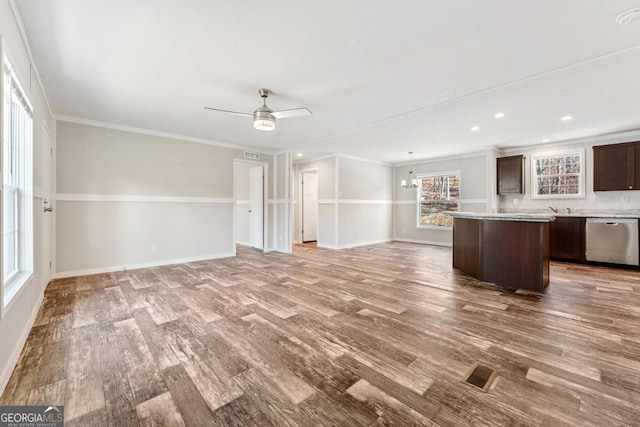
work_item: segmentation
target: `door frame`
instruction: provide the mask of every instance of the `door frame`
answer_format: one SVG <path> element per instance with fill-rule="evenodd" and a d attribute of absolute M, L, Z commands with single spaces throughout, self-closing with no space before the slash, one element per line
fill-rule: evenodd
<path fill-rule="evenodd" d="M 249 225 L 248 229 L 249 235 L 249 243 L 252 248 L 264 251 L 265 243 L 265 231 L 264 220 L 265 216 L 264 207 L 264 192 L 265 170 L 264 166 L 260 165 L 256 165 L 249 168 L 249 189 L 248 187 L 249 195 Z M 258 239 L 255 235 L 256 231 L 253 226 L 258 226 L 262 227 L 261 231 L 261 235 Z M 254 192 L 259 194 L 261 197 L 256 199 L 256 205 L 254 205 Z M 254 221 L 254 216 L 257 212 L 259 208 L 262 217 L 257 217 Z M 257 171 L 261 171 L 261 175 L 257 175 Z M 258 181 L 254 187 L 254 179 Z M 259 238 L 262 242 L 257 242 Z"/>
<path fill-rule="evenodd" d="M 319 183 L 320 175 L 318 166 L 313 168 L 303 169 L 298 171 L 298 180 L 297 178 L 299 199 L 298 208 L 298 228 L 296 231 L 297 242 L 301 244 L 303 243 L 303 232 L 302 234 L 303 226 L 303 187 L 302 183 L 303 179 L 303 174 L 307 172 L 311 172 L 315 171 L 318 176 L 318 194 L 319 192 Z M 317 237 L 317 243 L 320 233 L 319 208 L 320 204 L 318 202 L 317 209 L 317 231 L 316 229 Z"/>
<path fill-rule="evenodd" d="M 234 180 L 237 165 L 240 163 L 248 164 L 256 166 L 262 166 L 264 175 L 263 186 L 263 247 L 262 252 L 266 253 L 271 251 L 268 245 L 269 239 L 269 231 L 268 227 L 269 213 L 268 204 L 269 172 L 269 164 L 265 162 L 238 158 L 234 158 L 232 179 L 233 185 L 233 253 L 236 254 L 236 248 L 237 244 L 236 239 L 236 221 L 237 199 L 236 188 Z"/>
<path fill-rule="evenodd" d="M 46 250 L 48 256 L 48 260 L 44 260 L 44 286 L 47 286 L 56 271 L 56 216 L 57 206 L 55 206 L 55 169 L 54 171 L 55 163 L 53 148 L 54 141 L 48 125 L 45 119 L 43 122 L 43 136 L 40 143 L 44 144 L 44 137 L 49 141 L 47 153 L 45 151 L 45 156 L 48 156 L 49 166 L 48 189 L 49 193 L 47 196 L 45 187 L 41 187 L 44 209 L 44 202 L 48 195 L 48 204 L 53 210 L 49 212 L 43 212 L 42 228 L 41 231 L 43 234 L 40 239 L 44 239 L 44 235 L 48 223 L 49 228 L 48 239 L 48 247 Z M 45 161 L 44 155 L 40 162 Z M 41 150 L 47 148 L 42 146 Z"/>

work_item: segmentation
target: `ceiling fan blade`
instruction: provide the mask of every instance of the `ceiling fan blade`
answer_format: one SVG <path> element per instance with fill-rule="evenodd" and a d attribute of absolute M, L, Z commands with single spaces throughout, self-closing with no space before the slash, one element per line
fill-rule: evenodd
<path fill-rule="evenodd" d="M 253 114 L 251 113 L 246 113 L 238 112 L 227 110 L 219 109 L 205 106 L 204 109 L 206 109 L 216 111 L 233 114 L 236 115 L 248 117 L 253 117 Z"/>
<path fill-rule="evenodd" d="M 271 114 L 277 119 L 300 116 L 312 115 L 311 111 L 306 108 L 295 108 L 297 109 L 292 109 L 279 111 L 275 111 Z"/>

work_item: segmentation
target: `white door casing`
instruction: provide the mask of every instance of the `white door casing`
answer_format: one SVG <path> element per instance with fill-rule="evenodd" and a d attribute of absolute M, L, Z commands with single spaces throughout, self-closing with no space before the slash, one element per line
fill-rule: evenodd
<path fill-rule="evenodd" d="M 264 249 L 264 166 L 257 166 L 250 169 L 249 190 L 249 234 L 251 246 L 258 249 Z"/>
<path fill-rule="evenodd" d="M 318 176 L 317 172 L 302 172 L 302 241 L 304 242 L 317 241 L 318 209 Z"/>
<path fill-rule="evenodd" d="M 43 125 L 41 152 L 41 158 L 40 183 L 42 191 L 44 214 L 42 225 L 41 270 L 44 276 L 46 282 L 48 282 L 53 273 L 53 226 L 54 221 L 53 210 L 53 202 L 51 198 L 52 147 L 50 134 L 46 125 Z"/>

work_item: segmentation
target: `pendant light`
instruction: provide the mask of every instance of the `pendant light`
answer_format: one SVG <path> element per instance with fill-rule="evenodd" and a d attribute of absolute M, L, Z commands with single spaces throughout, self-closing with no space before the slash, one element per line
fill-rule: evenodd
<path fill-rule="evenodd" d="M 409 150 L 410 160 L 410 168 L 408 178 L 407 180 L 401 180 L 401 186 L 404 188 L 418 188 L 418 179 L 417 179 L 413 170 L 412 160 L 412 156 L 413 152 Z"/>

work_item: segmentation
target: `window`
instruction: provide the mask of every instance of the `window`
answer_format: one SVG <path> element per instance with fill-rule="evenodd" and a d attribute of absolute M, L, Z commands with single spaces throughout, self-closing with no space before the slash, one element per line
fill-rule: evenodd
<path fill-rule="evenodd" d="M 577 198 L 584 197 L 584 176 L 583 155 L 583 151 L 569 151 L 545 155 L 536 155 L 532 156 L 532 198 Z"/>
<path fill-rule="evenodd" d="M 5 57 L 3 61 L 2 76 L 2 176 L 3 182 L 2 193 L 2 222 L 3 226 L 2 259 L 2 309 L 3 314 L 13 299 L 30 278 L 33 272 L 33 179 L 32 175 L 33 165 L 32 150 L 33 136 L 32 108 L 18 81 L 9 61 Z"/>
<path fill-rule="evenodd" d="M 460 183 L 459 172 L 445 172 L 418 176 L 419 187 L 418 196 L 418 227 L 453 227 L 453 218 L 447 213 L 459 211 Z"/>

